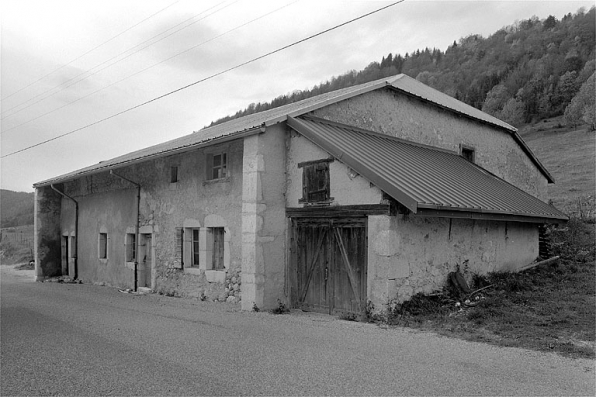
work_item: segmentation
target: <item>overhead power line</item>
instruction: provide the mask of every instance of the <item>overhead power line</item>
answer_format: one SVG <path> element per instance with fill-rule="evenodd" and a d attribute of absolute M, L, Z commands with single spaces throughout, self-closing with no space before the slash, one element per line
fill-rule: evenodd
<path fill-rule="evenodd" d="M 2 159 L 25 151 L 42 145 L 72 134 L 116 117 L 176 93 L 216 77 L 252 63 L 292 47 L 354 22 L 404 2 L 406 0 L 400 0 L 349 20 L 302 39 L 239 64 L 211 75 L 149 100 L 94 122 L 38 143 L 10 153 L 1 157 Z"/>
<path fill-rule="evenodd" d="M 0 99 L 2 101 L 30 87 L 35 84 L 54 73 L 73 63 L 87 55 L 92 52 L 117 38 L 123 34 L 131 30 L 155 16 L 169 8 L 181 0 L 177 0 L 169 5 L 152 14 L 146 18 L 133 25 L 114 36 L 70 61 L 65 64 L 46 74 L 29 84 L 6 96 Z"/>
<path fill-rule="evenodd" d="M 175 58 L 208 43 L 224 36 L 230 33 L 248 25 L 264 18 L 300 1 L 302 0 L 296 0 L 293 2 L 285 5 L 233 28 L 227 31 L 188 48 L 170 57 L 151 65 L 136 72 L 110 84 L 72 101 L 24 122 L 10 128 L 2 130 L 0 135 L 16 129 L 31 122 L 39 119 L 66 107 L 106 89 L 122 82 L 152 68 Z"/>
<path fill-rule="evenodd" d="M 147 48 L 204 19 L 236 3 L 241 0 L 236 0 L 195 21 L 192 22 L 142 47 L 141 46 L 177 27 L 219 6 L 228 0 L 224 0 L 216 5 L 209 8 L 154 36 L 120 53 L 81 73 L 61 84 L 32 97 L 29 99 L 2 112 L 4 114 L 9 112 L 47 93 L 49 94 L 34 102 L 15 111 L 11 114 L 1 117 L 2 120 L 11 117 L 32 106 L 80 82 L 139 52 Z M 84 75 L 136 48 L 136 50 L 96 71 L 84 76 Z M 83 76 L 80 80 L 76 80 L 79 76 Z M 57 91 L 48 93 L 53 90 Z"/>

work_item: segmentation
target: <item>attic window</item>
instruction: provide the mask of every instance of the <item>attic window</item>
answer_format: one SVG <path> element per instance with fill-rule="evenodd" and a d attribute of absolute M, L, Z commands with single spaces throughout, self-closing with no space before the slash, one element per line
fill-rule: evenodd
<path fill-rule="evenodd" d="M 465 159 L 472 163 L 476 162 L 475 161 L 475 150 L 473 147 L 465 145 L 461 144 L 463 145 L 460 145 L 460 155 Z"/>
<path fill-rule="evenodd" d="M 334 199 L 330 195 L 330 182 L 329 163 L 334 159 L 326 159 L 322 160 L 306 162 L 298 164 L 298 168 L 303 168 L 303 173 L 302 177 L 303 185 L 303 197 L 298 201 L 302 203 L 324 203 L 332 201 Z"/>
<path fill-rule="evenodd" d="M 170 169 L 170 183 L 175 183 L 179 181 L 178 176 L 178 166 L 171 166 Z"/>

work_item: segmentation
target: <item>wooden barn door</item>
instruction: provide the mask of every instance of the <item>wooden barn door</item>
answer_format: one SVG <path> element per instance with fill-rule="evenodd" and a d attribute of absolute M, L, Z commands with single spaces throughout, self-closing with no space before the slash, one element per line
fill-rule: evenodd
<path fill-rule="evenodd" d="M 294 281 L 293 286 L 293 305 L 302 309 L 330 313 L 338 313 L 343 312 L 362 313 L 366 299 L 366 218 L 346 219 L 330 219 L 326 218 L 306 219 L 299 218 L 292 220 L 293 236 L 293 256 L 292 260 Z"/>

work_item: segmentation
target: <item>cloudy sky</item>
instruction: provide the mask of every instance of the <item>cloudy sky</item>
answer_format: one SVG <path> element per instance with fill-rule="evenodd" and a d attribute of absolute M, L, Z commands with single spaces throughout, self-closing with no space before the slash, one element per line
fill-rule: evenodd
<path fill-rule="evenodd" d="M 383 1 L 263 0 L 120 0 L 116 1 L 0 0 L 1 28 L 1 188 L 19 191 L 31 191 L 34 183 L 145 147 L 192 133 L 218 118 L 234 113 L 252 103 L 267 101 L 297 89 L 305 89 L 352 69 L 359 70 L 390 52 L 403 54 L 427 47 L 445 50 L 453 41 L 470 34 L 481 34 L 486 37 L 502 27 L 534 15 L 542 19 L 552 14 L 560 19 L 564 14 L 593 6 L 594 1 L 440 1 L 408 0 L 328 33 L 117 116 L 112 116 L 176 89 L 211 76 L 329 28 L 392 3 Z M 42 144 L 37 144 L 70 132 L 67 136 Z"/>

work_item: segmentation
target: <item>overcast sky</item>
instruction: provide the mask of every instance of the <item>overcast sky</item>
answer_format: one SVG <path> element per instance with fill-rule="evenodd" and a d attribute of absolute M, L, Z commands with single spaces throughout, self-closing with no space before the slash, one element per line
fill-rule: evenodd
<path fill-rule="evenodd" d="M 564 14 L 593 6 L 594 1 L 424 1 L 408 0 L 348 25 L 100 123 L 17 154 L 11 153 L 91 124 L 169 92 L 220 72 L 391 3 L 383 1 L 239 0 L 120 0 L 116 1 L 0 0 L 2 21 L 1 40 L 1 154 L 1 188 L 19 191 L 33 191 L 31 184 L 145 147 L 192 133 L 218 118 L 234 113 L 252 103 L 264 102 L 297 89 L 305 89 L 352 69 L 360 70 L 390 52 L 403 54 L 427 47 L 444 50 L 455 40 L 471 34 L 480 34 L 486 37 L 502 27 L 535 15 L 542 20 L 552 14 L 560 20 Z"/>

